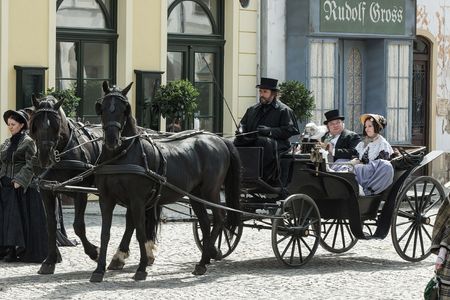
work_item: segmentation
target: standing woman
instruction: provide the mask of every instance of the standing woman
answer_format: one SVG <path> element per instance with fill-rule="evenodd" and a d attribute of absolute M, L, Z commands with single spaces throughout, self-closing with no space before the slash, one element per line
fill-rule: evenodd
<path fill-rule="evenodd" d="M 47 255 L 47 233 L 45 212 L 41 198 L 36 188 L 31 183 L 33 177 L 32 158 L 36 151 L 35 143 L 26 133 L 28 125 L 28 114 L 22 110 L 17 111 L 9 110 L 4 113 L 3 117 L 11 134 L 10 138 L 6 139 L 4 143 L 0 145 L 0 181 L 1 185 L 0 192 L 0 245 L 8 251 L 3 261 L 10 262 L 16 261 L 31 262 L 42 262 Z"/>

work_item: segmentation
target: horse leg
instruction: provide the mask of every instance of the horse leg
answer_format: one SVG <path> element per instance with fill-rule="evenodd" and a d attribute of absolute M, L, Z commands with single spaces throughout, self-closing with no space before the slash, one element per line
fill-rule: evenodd
<path fill-rule="evenodd" d="M 224 212 L 222 209 L 214 208 L 212 209 L 213 213 L 213 227 L 211 231 L 211 254 L 212 254 L 211 258 L 213 258 L 218 261 L 218 260 L 222 260 L 223 256 L 221 250 L 217 248 L 214 246 L 217 239 L 220 234 L 224 224 Z"/>
<path fill-rule="evenodd" d="M 96 261 L 98 257 L 99 248 L 95 246 L 89 242 L 86 236 L 85 222 L 84 217 L 87 204 L 87 194 L 76 193 L 74 199 L 74 203 L 75 213 L 73 226 L 75 233 L 80 239 L 82 243 L 85 252 L 92 260 Z"/>
<path fill-rule="evenodd" d="M 154 206 L 150 209 L 146 210 L 145 215 L 146 244 L 145 244 L 148 261 L 148 266 L 152 265 L 155 259 L 154 250 L 156 250 L 156 239 L 159 222 L 160 221 L 161 207 L 159 206 Z"/>
<path fill-rule="evenodd" d="M 101 243 L 100 252 L 97 263 L 97 267 L 91 275 L 90 282 L 102 282 L 105 272 L 106 264 L 106 259 L 107 249 L 110 238 L 110 232 L 112 221 L 112 217 L 115 204 L 108 199 L 104 200 L 105 199 L 100 199 L 100 205 L 102 220 L 101 239 Z"/>
<path fill-rule="evenodd" d="M 193 209 L 197 217 L 203 237 L 202 254 L 200 262 L 196 265 L 194 271 L 191 273 L 194 275 L 201 275 L 205 274 L 207 269 L 206 265 L 210 263 L 211 254 L 210 253 L 211 240 L 210 227 L 210 221 L 206 209 L 204 205 L 198 202 L 190 201 Z"/>
<path fill-rule="evenodd" d="M 129 247 L 130 243 L 134 230 L 134 225 L 133 223 L 130 209 L 127 209 L 126 214 L 126 226 L 125 231 L 119 246 L 110 263 L 107 270 L 122 270 L 125 264 L 125 259 L 129 257 L 129 251 L 130 253 Z"/>
<path fill-rule="evenodd" d="M 55 204 L 56 198 L 54 194 L 45 190 L 41 191 L 41 196 L 43 200 L 46 212 L 47 221 L 48 241 L 48 253 L 46 258 L 41 265 L 38 274 L 53 274 L 55 269 L 55 265 L 58 258 L 56 242 L 56 231 L 57 227 L 56 225 Z"/>
<path fill-rule="evenodd" d="M 137 200 L 131 204 L 131 208 L 132 212 L 133 220 L 136 230 L 136 236 L 138 240 L 139 244 L 140 252 L 140 261 L 137 269 L 133 279 L 137 281 L 145 280 L 147 276 L 146 268 L 148 264 L 148 261 L 145 243 L 146 245 L 145 220 L 145 216 L 144 199 L 139 200 L 138 194 L 133 199 Z"/>

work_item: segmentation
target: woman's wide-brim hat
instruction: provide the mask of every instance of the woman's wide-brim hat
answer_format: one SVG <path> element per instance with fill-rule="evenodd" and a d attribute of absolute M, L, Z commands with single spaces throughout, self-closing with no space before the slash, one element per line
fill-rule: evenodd
<path fill-rule="evenodd" d="M 267 89 L 275 91 L 279 91 L 278 86 L 277 88 L 278 81 L 277 79 L 261 77 L 261 83 L 257 85 L 256 84 L 256 88 L 263 89 Z"/>
<path fill-rule="evenodd" d="M 360 120 L 363 125 L 367 119 L 371 119 L 371 120 L 376 122 L 380 127 L 384 129 L 387 125 L 387 120 L 381 115 L 368 113 L 366 114 L 361 115 Z"/>
<path fill-rule="evenodd" d="M 341 116 L 338 109 L 333 109 L 335 110 L 331 110 L 324 113 L 326 120 L 325 119 L 324 123 L 326 126 L 328 122 L 339 119 L 341 120 L 345 120 L 344 116 Z"/>
<path fill-rule="evenodd" d="M 8 110 L 3 114 L 3 118 L 6 124 L 8 124 L 8 119 L 12 116 L 14 115 L 20 123 L 24 124 L 24 129 L 27 129 L 28 125 L 29 116 L 28 115 L 23 109 L 17 111 L 13 110 Z"/>

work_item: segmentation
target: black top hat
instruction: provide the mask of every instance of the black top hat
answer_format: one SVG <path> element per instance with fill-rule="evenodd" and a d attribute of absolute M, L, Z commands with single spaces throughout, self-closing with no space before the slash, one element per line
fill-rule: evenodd
<path fill-rule="evenodd" d="M 334 109 L 336 110 L 332 110 L 325 112 L 326 121 L 325 119 L 324 123 L 325 125 L 330 121 L 338 119 L 344 120 L 345 118 L 342 116 L 340 114 L 338 109 Z"/>
<path fill-rule="evenodd" d="M 258 85 L 256 85 L 256 88 L 265 89 L 269 89 L 275 91 L 279 91 L 279 89 L 277 87 L 278 80 L 276 79 L 261 77 L 261 83 Z"/>
<path fill-rule="evenodd" d="M 22 109 L 17 111 L 12 110 L 8 110 L 3 114 L 3 118 L 6 124 L 8 123 L 8 119 L 12 116 L 14 116 L 13 118 L 20 123 L 24 124 L 23 130 L 28 128 L 28 122 L 29 118 L 27 113 Z"/>

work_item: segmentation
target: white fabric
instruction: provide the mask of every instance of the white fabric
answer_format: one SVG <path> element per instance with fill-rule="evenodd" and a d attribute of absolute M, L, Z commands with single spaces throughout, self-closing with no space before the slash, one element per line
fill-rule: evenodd
<path fill-rule="evenodd" d="M 364 153 L 369 149 L 368 156 L 369 160 L 372 161 L 376 159 L 379 155 L 381 151 L 384 151 L 392 155 L 394 151 L 393 150 L 391 146 L 383 136 L 379 135 L 378 135 L 376 139 L 375 139 L 371 142 L 366 145 L 364 141 L 362 141 L 357 145 L 355 149 L 357 150 L 359 155 L 359 159 L 362 159 Z"/>

